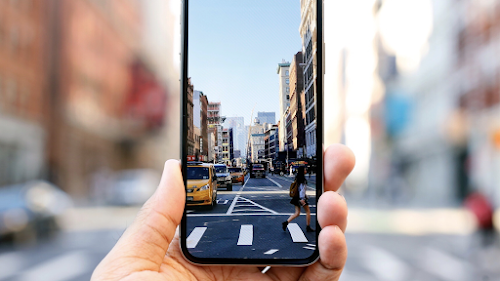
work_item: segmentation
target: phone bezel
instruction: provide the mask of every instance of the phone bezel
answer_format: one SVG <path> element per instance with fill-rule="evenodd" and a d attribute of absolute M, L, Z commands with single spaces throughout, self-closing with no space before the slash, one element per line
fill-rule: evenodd
<path fill-rule="evenodd" d="M 323 19 L 323 0 L 312 0 L 316 2 L 317 12 L 317 26 L 316 63 L 317 61 L 316 70 L 317 74 L 316 81 L 316 85 L 317 89 L 316 93 L 316 137 L 317 143 L 316 147 L 317 165 L 316 178 L 322 180 L 316 182 L 316 199 L 323 193 L 323 98 L 324 86 L 323 82 L 324 74 L 324 52 Z M 265 266 L 270 265 L 293 266 L 305 266 L 314 263 L 319 257 L 319 251 L 317 246 L 310 257 L 303 259 L 243 259 L 215 258 L 199 258 L 190 254 L 187 248 L 186 241 L 187 236 L 186 205 L 180 227 L 180 244 L 182 253 L 187 260 L 193 263 L 203 265 L 257 265 Z M 181 60 L 181 108 L 182 112 L 181 125 L 181 148 L 182 170 L 184 185 L 187 186 L 187 177 L 186 179 L 187 163 L 187 102 L 188 72 L 188 8 L 189 0 L 183 0 L 182 5 L 182 16 L 181 27 L 182 33 Z M 316 226 L 316 243 L 317 243 L 320 230 L 316 214 L 315 218 Z"/>

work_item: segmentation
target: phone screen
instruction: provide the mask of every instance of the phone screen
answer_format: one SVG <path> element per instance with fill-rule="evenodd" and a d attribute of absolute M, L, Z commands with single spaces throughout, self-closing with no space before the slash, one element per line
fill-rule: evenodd
<path fill-rule="evenodd" d="M 206 263 L 302 264 L 312 262 L 318 255 L 317 246 L 316 199 L 322 188 L 322 47 L 321 8 L 321 0 L 189 0 L 185 5 L 183 71 L 183 89 L 184 99 L 183 172 L 186 184 L 186 210 L 182 225 L 182 247 L 185 254 L 192 261 Z"/>

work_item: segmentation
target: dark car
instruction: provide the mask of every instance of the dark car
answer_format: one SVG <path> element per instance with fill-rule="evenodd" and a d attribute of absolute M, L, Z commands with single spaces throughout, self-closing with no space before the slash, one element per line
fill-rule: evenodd
<path fill-rule="evenodd" d="M 265 169 L 263 164 L 253 164 L 251 168 L 250 175 L 251 178 L 255 178 L 259 177 L 261 178 L 265 178 Z"/>
<path fill-rule="evenodd" d="M 34 181 L 0 188 L 0 241 L 5 240 L 11 240 L 18 241 L 27 240 L 41 236 L 46 236 L 57 229 L 57 217 L 73 204 L 70 197 L 64 192 L 49 182 L 41 181 Z"/>

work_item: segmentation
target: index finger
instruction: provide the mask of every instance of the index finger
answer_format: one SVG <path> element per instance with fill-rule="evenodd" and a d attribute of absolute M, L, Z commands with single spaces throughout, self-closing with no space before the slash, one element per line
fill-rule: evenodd
<path fill-rule="evenodd" d="M 350 149 L 345 146 L 341 144 L 334 144 L 329 146 L 326 150 L 324 154 L 324 191 L 337 191 L 354 167 L 355 163 L 355 157 L 353 153 Z"/>

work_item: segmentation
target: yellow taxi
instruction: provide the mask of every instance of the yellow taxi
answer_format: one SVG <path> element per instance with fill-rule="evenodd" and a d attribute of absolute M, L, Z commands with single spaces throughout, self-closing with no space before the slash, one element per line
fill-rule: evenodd
<path fill-rule="evenodd" d="M 214 167 L 212 164 L 210 164 L 199 162 L 188 162 L 187 167 L 187 186 L 186 191 L 187 195 L 186 200 L 187 205 L 193 206 L 198 205 L 208 205 L 212 207 L 216 204 L 217 192 L 217 179 Z"/>
<path fill-rule="evenodd" d="M 244 173 L 242 169 L 243 168 L 235 167 L 230 167 L 228 168 L 232 179 L 232 183 L 236 183 L 241 182 L 243 185 L 244 181 Z"/>

